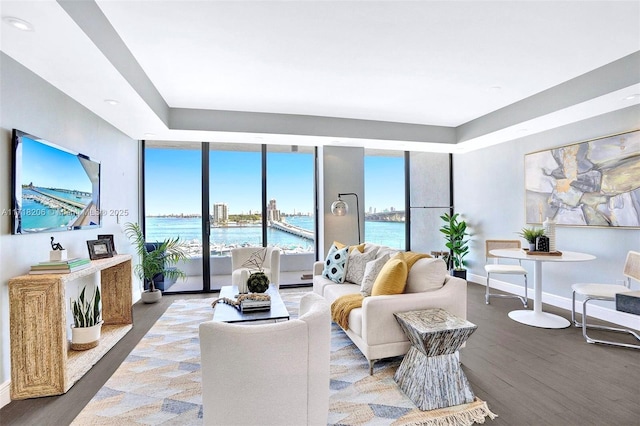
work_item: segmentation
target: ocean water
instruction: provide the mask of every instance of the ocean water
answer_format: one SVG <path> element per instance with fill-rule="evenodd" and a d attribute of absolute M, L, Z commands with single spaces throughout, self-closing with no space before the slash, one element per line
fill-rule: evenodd
<path fill-rule="evenodd" d="M 178 236 L 183 240 L 201 244 L 201 230 L 202 222 L 201 218 L 156 217 L 146 217 L 147 241 L 161 241 L 167 238 Z M 212 246 L 253 245 L 262 246 L 262 234 L 260 226 L 244 226 L 246 227 L 211 228 L 210 242 Z M 405 239 L 404 234 L 405 224 L 398 222 L 375 222 L 365 221 L 365 241 L 397 248 L 404 248 Z M 313 241 L 290 234 L 276 229 L 268 228 L 267 233 L 268 244 L 291 250 L 306 251 L 313 251 L 315 245 Z M 314 232 L 314 218 L 307 216 L 290 216 L 285 219 L 291 224 Z"/>

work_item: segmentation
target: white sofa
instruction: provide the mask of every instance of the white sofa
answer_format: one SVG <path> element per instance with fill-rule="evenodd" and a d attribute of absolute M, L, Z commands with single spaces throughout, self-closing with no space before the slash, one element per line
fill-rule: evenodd
<path fill-rule="evenodd" d="M 303 296 L 300 302 L 298 319 L 268 324 L 250 325 L 222 323 L 210 321 L 199 324 L 202 372 L 203 425 L 279 425 L 327 425 L 329 401 L 330 326 L 330 307 L 324 299 L 312 292 Z"/>
<path fill-rule="evenodd" d="M 393 314 L 399 312 L 432 308 L 442 308 L 459 317 L 466 319 L 467 309 L 467 281 L 449 275 L 442 259 L 419 259 L 409 271 L 404 294 L 368 296 L 363 299 L 362 307 L 354 309 L 349 314 L 349 327 L 345 332 L 360 350 L 369 362 L 371 375 L 376 360 L 406 354 L 410 347 L 410 343 Z M 337 283 L 322 276 L 324 262 L 315 262 L 313 274 L 313 291 L 322 296 L 330 303 L 343 295 L 357 293 L 361 290 L 360 284 L 346 282 Z M 421 291 L 426 287 L 432 288 L 439 279 L 444 282 L 440 288 Z M 385 247 L 378 247 L 380 254 L 391 249 Z M 366 250 L 371 249 L 368 244 Z"/>

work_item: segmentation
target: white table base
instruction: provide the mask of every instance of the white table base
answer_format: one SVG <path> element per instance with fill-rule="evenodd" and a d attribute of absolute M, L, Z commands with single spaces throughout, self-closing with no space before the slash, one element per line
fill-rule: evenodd
<path fill-rule="evenodd" d="M 528 310 L 516 310 L 508 313 L 508 316 L 515 321 L 528 325 L 542 328 L 559 329 L 568 327 L 571 323 L 566 319 L 557 315 L 545 312 L 539 312 Z"/>

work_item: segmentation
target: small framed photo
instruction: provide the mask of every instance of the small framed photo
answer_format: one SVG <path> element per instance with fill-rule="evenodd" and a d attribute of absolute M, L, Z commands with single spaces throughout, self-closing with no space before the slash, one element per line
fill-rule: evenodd
<path fill-rule="evenodd" d="M 117 253 L 114 242 L 114 235 L 112 234 L 102 234 L 104 235 L 99 235 L 97 236 L 98 240 L 109 240 L 111 249 L 113 255 L 116 255 Z"/>
<path fill-rule="evenodd" d="M 87 241 L 87 245 L 90 259 L 93 260 L 113 257 L 113 253 L 111 249 L 111 244 L 109 240 L 105 239 L 100 239 L 96 240 L 91 240 Z"/>

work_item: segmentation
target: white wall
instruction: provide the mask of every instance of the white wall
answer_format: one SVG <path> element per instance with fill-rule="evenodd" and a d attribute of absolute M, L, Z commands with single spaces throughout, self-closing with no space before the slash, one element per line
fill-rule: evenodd
<path fill-rule="evenodd" d="M 640 125 L 640 107 L 636 106 L 542 133 L 466 154 L 454 155 L 454 200 L 456 212 L 461 213 L 467 221 L 473 235 L 470 246 L 472 252 L 467 257 L 469 273 L 484 279 L 484 240 L 490 238 L 519 239 L 517 233 L 525 226 L 524 173 L 524 154 L 637 129 Z M 640 229 L 618 229 L 587 227 L 558 227 L 556 232 L 558 249 L 590 253 L 596 256 L 597 260 L 584 263 L 547 263 L 543 265 L 543 291 L 549 294 L 548 302 L 568 307 L 567 300 L 571 298 L 571 284 L 577 282 L 614 282 L 623 278 L 622 269 L 628 250 L 640 250 Z M 627 324 L 635 324 L 635 328 L 640 328 L 638 317 L 626 314 Z M 522 262 L 524 266 L 533 274 L 533 262 Z M 640 285 L 636 283 L 632 289 L 639 289 Z M 505 277 L 505 282 L 517 282 L 509 279 Z"/>
<path fill-rule="evenodd" d="M 103 216 L 103 226 L 98 229 L 19 235 L 10 235 L 10 218 L 7 213 L 0 216 L 0 365 L 0 406 L 7 404 L 6 385 L 10 379 L 9 315 L 8 280 L 12 277 L 27 273 L 30 265 L 47 259 L 50 248 L 50 237 L 54 236 L 68 251 L 70 256 L 88 256 L 86 240 L 96 239 L 97 234 L 114 234 L 116 247 L 120 253 L 131 252 L 127 239 L 122 233 L 123 222 L 138 220 L 138 142 L 129 138 L 4 54 L 0 54 L 0 94 L 0 211 L 7 212 L 11 209 L 10 200 L 11 164 L 11 130 L 16 128 L 62 146 L 89 156 L 101 162 L 101 209 L 128 209 L 129 215 L 121 218 L 118 224 L 115 216 Z M 134 300 L 139 299 L 139 285 L 134 285 Z"/>
<path fill-rule="evenodd" d="M 350 192 L 358 194 L 360 211 L 360 226 L 361 238 L 364 239 L 364 208 L 366 204 L 364 198 L 364 149 L 351 147 L 336 147 L 326 146 L 319 150 L 320 164 L 322 175 L 318 189 L 320 202 L 319 207 L 321 224 L 320 229 L 321 236 L 318 257 L 323 260 L 333 241 L 336 240 L 348 245 L 357 244 L 358 238 L 355 196 L 345 196 L 341 198 L 349 205 L 348 215 L 344 216 L 334 216 L 331 212 L 331 205 L 337 198 L 338 193 L 345 193 Z"/>

